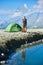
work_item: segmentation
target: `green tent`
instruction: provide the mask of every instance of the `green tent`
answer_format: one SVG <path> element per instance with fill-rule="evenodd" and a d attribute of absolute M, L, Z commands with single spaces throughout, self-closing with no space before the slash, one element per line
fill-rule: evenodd
<path fill-rule="evenodd" d="M 22 28 L 21 27 L 19 24 L 9 24 L 6 29 L 5 31 L 12 32 L 17 32 L 21 31 Z"/>

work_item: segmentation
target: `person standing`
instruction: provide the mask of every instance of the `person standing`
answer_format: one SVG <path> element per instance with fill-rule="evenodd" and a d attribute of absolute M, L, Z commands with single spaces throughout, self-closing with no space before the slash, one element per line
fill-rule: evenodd
<path fill-rule="evenodd" d="M 23 20 L 22 18 L 23 24 L 22 32 L 26 32 L 27 28 L 27 20 L 25 16 L 24 16 Z"/>

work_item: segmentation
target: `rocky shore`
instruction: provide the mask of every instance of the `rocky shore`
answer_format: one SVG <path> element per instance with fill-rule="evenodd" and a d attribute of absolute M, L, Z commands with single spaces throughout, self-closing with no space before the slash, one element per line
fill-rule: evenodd
<path fill-rule="evenodd" d="M 2 60 L 6 60 L 11 53 L 16 52 L 16 49 L 24 46 L 23 45 L 25 46 L 23 47 L 35 45 L 36 44 L 43 43 L 43 32 L 38 32 L 40 31 L 36 32 L 24 32 L 26 33 L 22 32 L 5 32 L 4 30 L 0 30 L 0 62 Z"/>

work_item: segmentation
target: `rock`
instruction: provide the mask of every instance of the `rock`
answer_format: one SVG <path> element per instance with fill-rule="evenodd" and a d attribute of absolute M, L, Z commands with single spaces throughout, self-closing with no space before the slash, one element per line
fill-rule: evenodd
<path fill-rule="evenodd" d="M 23 48 L 23 47 L 26 47 L 30 45 L 30 46 L 36 44 L 40 42 L 41 43 L 41 41 L 43 42 L 43 33 L 40 33 L 40 32 L 26 32 L 25 34 L 24 32 L 14 32 L 12 33 L 12 32 L 10 33 L 10 32 L 6 32 L 2 30 L 0 31 L 0 49 L 1 49 L 0 54 L 2 50 L 2 53 L 4 52 L 5 53 L 5 57 L 7 55 L 7 56 L 16 50 L 17 48 L 20 48 L 20 47 Z M 41 39 L 42 39 L 42 40 Z M 3 50 L 4 49 L 4 50 Z M 7 50 L 7 51 L 6 50 Z M 8 51 L 9 50 L 9 51 Z M 7 54 L 8 53 L 8 54 Z"/>

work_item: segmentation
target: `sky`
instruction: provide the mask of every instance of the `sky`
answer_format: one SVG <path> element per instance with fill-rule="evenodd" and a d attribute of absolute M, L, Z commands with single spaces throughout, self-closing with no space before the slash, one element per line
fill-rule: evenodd
<path fill-rule="evenodd" d="M 26 4 L 30 7 L 28 8 L 32 8 L 32 6 L 38 1 L 36 0 L 0 0 L 0 9 L 16 9 L 23 6 L 25 4 Z"/>
<path fill-rule="evenodd" d="M 24 17 L 22 16 L 26 16 L 29 22 L 27 23 L 31 26 L 35 26 L 38 24 L 40 25 L 41 22 L 43 22 L 43 0 L 0 0 L 0 27 L 3 23 L 4 24 L 8 23 L 6 24 L 10 23 L 14 23 L 11 21 L 18 21 L 15 23 L 19 23 L 21 26 L 22 22 L 19 21 L 23 21 L 20 19 Z M 32 22 L 31 23 L 31 21 L 32 21 Z M 33 24 L 34 22 L 34 25 Z M 42 25 L 42 24 L 41 23 L 41 25 Z"/>

